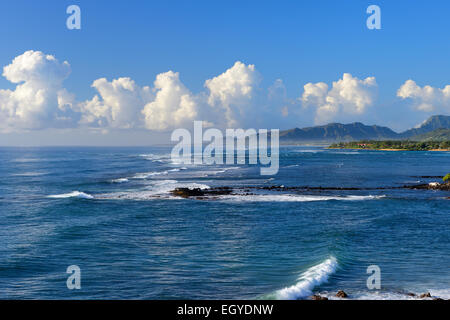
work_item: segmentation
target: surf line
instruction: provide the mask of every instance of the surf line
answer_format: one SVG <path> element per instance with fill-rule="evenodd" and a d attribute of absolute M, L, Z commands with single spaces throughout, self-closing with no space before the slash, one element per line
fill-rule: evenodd
<path fill-rule="evenodd" d="M 254 129 L 226 129 L 225 134 L 225 139 L 221 130 L 214 128 L 208 128 L 203 134 L 203 128 L 207 126 L 201 121 L 194 121 L 193 140 L 193 144 L 190 130 L 180 128 L 173 131 L 171 137 L 172 142 L 179 142 L 173 148 L 171 154 L 171 158 L 173 162 L 185 164 L 224 164 L 224 156 L 226 165 L 241 164 L 246 164 L 248 150 L 248 164 L 260 164 L 260 175 L 277 175 L 279 168 L 279 129 L 271 129 L 269 134 L 267 129 L 260 129 L 257 131 Z M 203 142 L 211 142 L 204 149 Z M 270 146 L 267 145 L 270 135 Z M 224 141 L 226 149 L 224 154 Z"/>

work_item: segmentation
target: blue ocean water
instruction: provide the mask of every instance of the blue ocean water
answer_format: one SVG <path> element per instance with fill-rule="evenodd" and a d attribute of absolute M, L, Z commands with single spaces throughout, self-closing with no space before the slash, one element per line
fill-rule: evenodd
<path fill-rule="evenodd" d="M 280 148 L 280 172 L 274 177 L 260 176 L 258 167 L 246 165 L 199 166 L 179 165 L 170 161 L 170 148 L 161 147 L 133 148 L 0 148 L 0 299 L 257 299 L 262 298 L 303 299 L 316 292 L 331 297 L 339 290 L 345 290 L 353 299 L 407 299 L 407 292 L 423 293 L 428 291 L 435 296 L 448 298 L 450 294 L 450 216 L 448 192 L 401 189 L 378 189 L 440 180 L 422 176 L 442 176 L 450 171 L 450 154 L 446 152 L 401 152 L 354 150 L 329 150 L 318 147 L 289 146 Z M 221 186 L 242 187 L 271 185 L 341 187 L 358 187 L 364 190 L 318 190 L 283 192 L 276 191 L 253 195 L 220 196 L 212 200 L 179 199 L 168 193 L 176 187 L 212 187 Z M 81 270 L 81 290 L 68 290 L 66 268 L 77 264 Z M 366 285 L 369 265 L 378 265 L 381 271 L 381 290 L 369 290 Z"/>

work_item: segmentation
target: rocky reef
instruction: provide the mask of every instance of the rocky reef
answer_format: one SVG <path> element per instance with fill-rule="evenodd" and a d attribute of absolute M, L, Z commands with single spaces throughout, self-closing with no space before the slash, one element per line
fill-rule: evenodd
<path fill-rule="evenodd" d="M 404 186 L 404 188 L 413 189 L 420 189 L 433 190 L 450 191 L 450 184 L 449 182 L 445 183 L 432 182 L 427 184 L 422 184 L 414 185 Z"/>
<path fill-rule="evenodd" d="M 233 189 L 232 189 L 228 187 L 219 187 L 217 188 L 208 189 L 192 188 L 177 188 L 171 191 L 172 195 L 179 197 L 186 198 L 194 198 L 201 199 L 205 197 L 211 196 L 228 195 L 232 193 Z"/>
<path fill-rule="evenodd" d="M 403 294 L 406 296 L 411 297 L 415 299 L 434 300 L 444 300 L 444 299 L 434 296 L 431 295 L 430 292 L 422 293 L 423 294 L 418 294 L 410 292 L 400 292 L 398 293 Z M 330 300 L 327 297 L 318 293 L 316 293 L 309 297 L 310 300 L 318 300 L 316 301 L 325 300 Z M 339 290 L 334 296 L 342 299 L 349 298 L 349 295 L 345 292 L 343 290 Z"/>
<path fill-rule="evenodd" d="M 214 187 L 206 189 L 194 188 L 177 188 L 169 192 L 174 196 L 184 198 L 192 198 L 200 200 L 216 199 L 220 196 L 227 195 L 251 195 L 272 194 L 275 192 L 305 194 L 321 194 L 336 191 L 359 191 L 382 190 L 404 189 L 419 190 L 431 190 L 450 191 L 450 181 L 445 181 L 444 183 L 434 182 L 424 184 L 420 184 L 396 186 L 364 187 L 346 187 L 324 186 L 292 186 L 276 185 L 254 186 L 248 186 L 230 187 L 226 186 L 222 187 Z M 425 176 L 429 178 L 433 176 Z"/>

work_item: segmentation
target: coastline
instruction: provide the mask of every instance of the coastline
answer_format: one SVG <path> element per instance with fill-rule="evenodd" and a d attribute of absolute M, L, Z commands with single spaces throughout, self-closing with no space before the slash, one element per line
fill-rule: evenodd
<path fill-rule="evenodd" d="M 424 151 L 443 152 L 449 152 L 450 150 L 450 149 L 436 149 L 422 150 L 418 150 L 400 149 L 391 149 L 383 148 L 379 149 L 373 148 L 374 149 L 368 148 L 353 148 L 349 147 L 345 148 L 332 148 L 328 147 L 327 149 L 334 150 L 346 150 L 344 149 L 351 150 L 362 150 L 381 151 Z"/>

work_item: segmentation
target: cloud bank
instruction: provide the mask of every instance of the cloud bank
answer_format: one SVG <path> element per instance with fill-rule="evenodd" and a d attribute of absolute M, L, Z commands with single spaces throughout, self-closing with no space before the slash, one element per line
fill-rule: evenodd
<path fill-rule="evenodd" d="M 97 93 L 88 100 L 78 101 L 75 94 L 64 88 L 64 81 L 70 76 L 71 68 L 67 61 L 61 62 L 53 56 L 30 50 L 17 57 L 8 65 L 3 68 L 3 76 L 15 86 L 14 90 L 0 89 L 0 132 L 8 132 L 54 128 L 81 128 L 106 130 L 111 129 L 144 129 L 163 132 L 182 127 L 191 127 L 194 120 L 202 120 L 209 125 L 221 128 L 230 127 L 282 127 L 289 127 L 307 121 L 323 124 L 335 121 L 361 120 L 375 110 L 378 86 L 375 77 L 360 79 L 347 73 L 329 85 L 323 82 L 305 84 L 300 97 L 289 99 L 283 81 L 279 78 L 267 89 L 260 87 L 262 77 L 253 65 L 238 61 L 222 73 L 204 82 L 204 90 L 197 93 L 191 92 L 183 82 L 178 72 L 170 71 L 157 74 L 151 86 L 141 86 L 128 76 L 115 79 L 98 78 L 91 85 Z M 396 91 L 399 98 L 412 100 L 412 107 L 418 111 L 431 112 L 450 112 L 450 84 L 441 89 L 428 86 L 420 87 L 412 80 L 408 80 Z"/>

